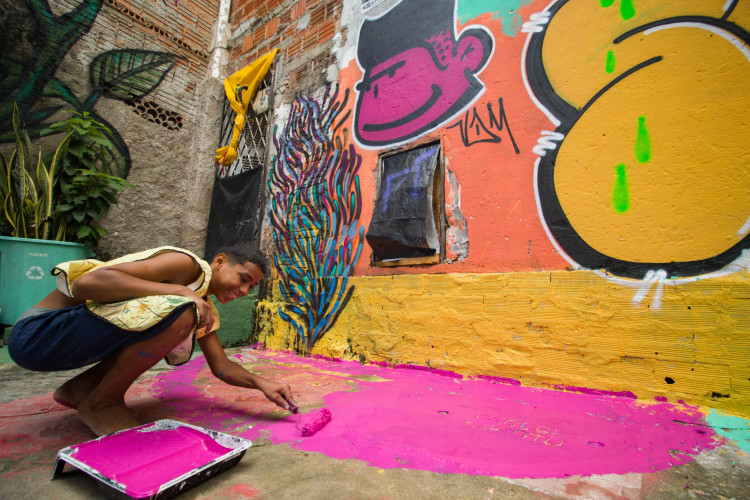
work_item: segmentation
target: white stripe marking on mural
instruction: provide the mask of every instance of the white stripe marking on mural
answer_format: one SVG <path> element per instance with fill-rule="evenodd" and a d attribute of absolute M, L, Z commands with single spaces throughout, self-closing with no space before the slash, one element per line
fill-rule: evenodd
<path fill-rule="evenodd" d="M 525 33 L 538 33 L 544 30 L 544 25 L 549 22 L 550 16 L 548 12 L 542 12 L 538 13 L 530 14 L 529 21 L 523 23 L 521 32 Z"/>
<path fill-rule="evenodd" d="M 689 22 L 679 22 L 675 23 L 656 27 L 644 31 L 644 35 L 648 35 L 655 32 L 666 29 L 677 27 L 689 27 L 703 29 L 717 34 L 721 36 L 731 43 L 750 61 L 750 49 L 745 43 L 734 36 L 730 33 L 718 27 L 699 23 Z"/>
<path fill-rule="evenodd" d="M 562 133 L 550 131 L 541 131 L 541 137 L 538 138 L 538 144 L 533 147 L 532 151 L 539 156 L 545 156 L 547 150 L 551 150 L 556 149 L 558 145 L 556 141 L 561 141 L 566 137 Z"/>
<path fill-rule="evenodd" d="M 656 290 L 651 304 L 654 308 L 659 309 L 661 305 L 661 299 L 663 291 L 663 285 L 667 282 L 668 276 L 666 271 L 662 269 L 657 270 L 649 270 L 640 284 L 636 288 L 638 289 L 633 297 L 632 301 L 635 305 L 641 303 L 649 291 L 656 285 Z"/>
<path fill-rule="evenodd" d="M 749 231 L 750 233 L 750 217 L 749 217 L 742 227 L 738 230 L 737 235 L 740 237 L 744 237 Z"/>

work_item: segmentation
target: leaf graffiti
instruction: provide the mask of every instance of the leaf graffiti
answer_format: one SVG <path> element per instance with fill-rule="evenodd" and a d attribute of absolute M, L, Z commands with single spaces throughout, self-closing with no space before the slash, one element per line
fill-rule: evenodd
<path fill-rule="evenodd" d="M 93 87 L 101 90 L 105 96 L 121 100 L 129 98 L 141 98 L 153 91 L 161 82 L 174 65 L 178 58 L 175 54 L 138 50 L 110 50 L 95 57 L 90 66 L 90 79 Z"/>
<path fill-rule="evenodd" d="M 16 104 L 28 132 L 34 138 L 46 127 L 54 114 L 63 109 L 70 109 L 79 113 L 88 112 L 92 118 L 109 128 L 106 134 L 117 160 L 111 175 L 127 177 L 131 163 L 129 149 L 117 130 L 93 109 L 101 96 L 122 101 L 128 98 L 141 98 L 153 91 L 163 80 L 181 57 L 174 54 L 143 50 L 117 49 L 98 54 L 89 65 L 89 79 L 92 88 L 90 94 L 81 100 L 66 83 L 57 78 L 55 74 L 71 47 L 91 29 L 103 4 L 103 0 L 82 0 L 68 13 L 58 16 L 54 14 L 46 0 L 26 0 L 26 4 L 35 23 L 40 45 L 38 52 L 33 59 L 22 61 L 15 60 L 11 55 L 0 55 L 0 97 L 0 142 L 11 142 L 15 140 L 12 125 L 12 114 Z"/>

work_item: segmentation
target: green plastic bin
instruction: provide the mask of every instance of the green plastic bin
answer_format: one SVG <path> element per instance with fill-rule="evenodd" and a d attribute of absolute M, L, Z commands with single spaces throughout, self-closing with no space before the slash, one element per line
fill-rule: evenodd
<path fill-rule="evenodd" d="M 0 237 L 0 325 L 12 325 L 23 312 L 37 303 L 49 294 L 56 287 L 56 278 L 50 273 L 53 267 L 62 262 L 93 257 L 93 252 L 83 244 L 77 243 L 10 237 Z"/>

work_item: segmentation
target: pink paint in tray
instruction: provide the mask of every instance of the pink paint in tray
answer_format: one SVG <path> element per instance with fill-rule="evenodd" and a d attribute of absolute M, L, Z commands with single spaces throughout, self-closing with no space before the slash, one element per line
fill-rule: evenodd
<path fill-rule="evenodd" d="M 252 444 L 246 439 L 170 420 L 160 420 L 153 423 L 116 433 L 70 447 L 59 451 L 57 464 L 53 479 L 61 472 L 66 462 L 73 465 L 108 486 L 133 498 L 168 498 L 237 463 Z"/>

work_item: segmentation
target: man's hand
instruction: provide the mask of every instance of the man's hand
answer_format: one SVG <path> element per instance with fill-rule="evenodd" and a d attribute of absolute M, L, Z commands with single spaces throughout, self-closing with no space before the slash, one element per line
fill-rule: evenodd
<path fill-rule="evenodd" d="M 207 301 L 191 290 L 185 287 L 185 292 L 181 294 L 193 300 L 197 309 L 199 317 L 199 321 L 196 327 L 196 333 L 206 327 L 206 331 L 210 332 L 214 322 L 213 312 Z"/>
<path fill-rule="evenodd" d="M 213 374 L 221 380 L 234 386 L 260 390 L 268 400 L 282 408 L 296 413 L 300 405 L 294 400 L 289 384 L 281 384 L 252 373 L 247 370 L 239 364 L 228 359 L 218 338 L 217 333 L 213 332 L 199 338 L 198 342 Z"/>
<path fill-rule="evenodd" d="M 271 380 L 259 378 L 256 382 L 259 390 L 261 390 L 267 399 L 283 409 L 296 413 L 299 407 L 297 403 L 294 399 L 291 392 L 290 386 L 286 384 L 277 383 Z"/>

